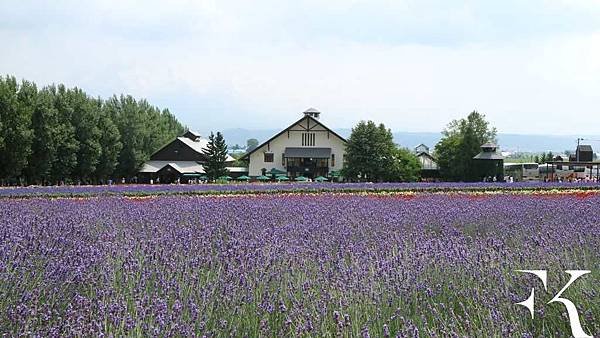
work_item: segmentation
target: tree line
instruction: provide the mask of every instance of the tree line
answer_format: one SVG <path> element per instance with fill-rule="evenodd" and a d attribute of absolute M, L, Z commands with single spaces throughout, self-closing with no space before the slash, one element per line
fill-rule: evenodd
<path fill-rule="evenodd" d="M 384 124 L 377 124 L 372 121 L 362 121 L 353 128 L 347 143 L 343 173 L 345 178 L 351 181 L 391 182 L 406 181 L 415 181 L 419 179 L 421 166 L 419 160 L 412 151 L 394 144 L 391 130 L 386 128 Z M 481 151 L 481 145 L 489 142 L 496 143 L 496 129 L 491 126 L 483 114 L 473 111 L 465 118 L 452 121 L 442 132 L 442 138 L 436 145 L 432 155 L 439 167 L 439 180 L 448 181 L 479 181 L 481 177 L 481 165 L 472 159 Z"/>
<path fill-rule="evenodd" d="M 155 151 L 171 139 L 184 132 L 184 127 L 168 109 L 159 109 L 143 99 L 137 100 L 128 95 L 113 96 L 107 99 L 92 97 L 79 88 L 67 88 L 62 84 L 46 86 L 40 89 L 32 82 L 24 80 L 19 82 L 14 76 L 0 77 L 0 184 L 11 184 L 103 183 L 109 179 L 131 178 L 135 176 L 141 165 Z"/>

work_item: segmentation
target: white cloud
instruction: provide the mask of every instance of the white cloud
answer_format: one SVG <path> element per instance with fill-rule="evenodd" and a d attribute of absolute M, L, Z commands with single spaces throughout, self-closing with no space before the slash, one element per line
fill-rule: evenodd
<path fill-rule="evenodd" d="M 0 12 L 12 17 L 10 23 L 0 26 L 0 39 L 6 48 L 0 55 L 0 71 L 43 83 L 61 82 L 82 87 L 95 96 L 124 92 L 170 107 L 184 123 L 201 130 L 228 127 L 242 127 L 274 128 L 286 125 L 308 106 L 316 106 L 333 126 L 350 127 L 362 118 L 384 122 L 395 130 L 438 131 L 449 121 L 476 109 L 486 113 L 500 131 L 528 133 L 600 133 L 593 124 L 580 122 L 595 118 L 600 102 L 600 35 L 584 16 L 578 27 L 560 32 L 548 27 L 543 15 L 531 24 L 521 22 L 527 13 L 493 12 L 494 5 L 487 11 L 478 4 L 449 5 L 446 1 L 425 1 L 385 2 L 378 6 L 360 1 L 307 2 L 288 4 L 276 2 L 181 1 L 171 2 L 147 1 L 142 7 L 132 1 L 57 4 L 50 17 L 24 15 L 28 6 L 0 8 Z M 594 15 L 600 7 L 587 2 L 565 11 L 564 20 L 554 19 L 557 24 L 570 22 L 572 14 L 585 10 Z M 551 1 L 540 13 L 552 14 L 568 5 L 560 1 Z M 515 19 L 514 27 L 500 27 L 500 23 L 510 26 L 511 13 Z"/>

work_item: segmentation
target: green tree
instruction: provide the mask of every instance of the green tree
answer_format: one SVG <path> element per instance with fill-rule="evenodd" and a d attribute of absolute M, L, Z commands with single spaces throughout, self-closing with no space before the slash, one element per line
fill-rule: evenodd
<path fill-rule="evenodd" d="M 118 162 L 118 158 L 122 148 L 122 144 L 120 140 L 120 135 L 119 130 L 110 117 L 110 114 L 105 107 L 103 107 L 98 118 L 98 128 L 100 131 L 100 135 L 99 142 L 101 151 L 94 175 L 96 179 L 105 180 L 111 177 L 115 170 Z"/>
<path fill-rule="evenodd" d="M 533 159 L 534 162 L 539 164 L 540 163 L 540 159 L 539 155 L 535 155 Z"/>
<path fill-rule="evenodd" d="M 474 181 L 479 179 L 477 176 L 477 168 L 472 158 L 480 152 L 480 146 L 487 142 L 496 142 L 496 129 L 490 126 L 483 114 L 474 111 L 465 118 L 452 121 L 442 133 L 442 138 L 435 147 L 435 152 L 440 170 L 441 177 L 446 180 L 455 181 Z"/>
<path fill-rule="evenodd" d="M 55 183 L 73 181 L 73 173 L 77 164 L 77 153 L 79 149 L 79 143 L 76 137 L 75 129 L 71 121 L 74 113 L 67 90 L 64 85 L 58 85 L 55 89 L 53 86 L 50 90 L 54 90 L 54 106 L 58 114 L 58 123 L 54 131 L 53 139 L 55 140 L 56 152 L 56 156 L 51 166 L 51 172 L 50 176 Z"/>
<path fill-rule="evenodd" d="M 102 103 L 99 99 L 95 99 L 89 98 L 81 89 L 75 88 L 68 90 L 69 99 L 73 112 L 71 119 L 72 124 L 75 131 L 75 137 L 79 145 L 76 155 L 78 160 L 72 174 L 79 180 L 88 183 L 95 170 L 102 152 L 100 141 L 101 132 L 98 125 Z"/>
<path fill-rule="evenodd" d="M 113 97 L 105 102 L 99 98 L 92 98 L 79 88 L 67 89 L 63 84 L 48 86 L 38 91 L 34 83 L 23 81 L 19 84 L 13 76 L 0 77 L 0 164 L 0 182 L 24 180 L 31 183 L 57 183 L 61 181 L 77 181 L 92 182 L 97 179 L 104 179 L 115 174 L 131 177 L 136 174 L 139 167 L 151 154 L 173 138 L 183 132 L 184 128 L 168 110 L 154 107 L 144 100 L 137 101 L 130 96 Z"/>
<path fill-rule="evenodd" d="M 140 165 L 147 159 L 147 155 L 143 150 L 145 138 L 145 116 L 138 107 L 136 100 L 132 96 L 122 96 L 119 98 L 113 97 L 107 103 L 109 109 L 113 109 L 115 114 L 115 121 L 121 137 L 122 149 L 119 155 L 116 173 L 118 177 L 131 177 L 135 175 L 138 170 Z"/>
<path fill-rule="evenodd" d="M 387 171 L 386 181 L 395 182 L 413 182 L 418 180 L 420 176 L 421 165 L 416 155 L 408 149 L 398 147 L 394 149 L 393 159 Z"/>
<path fill-rule="evenodd" d="M 547 159 L 547 157 L 546 153 L 542 153 L 539 159 L 539 163 L 541 164 L 546 163 Z"/>
<path fill-rule="evenodd" d="M 59 125 L 58 114 L 54 106 L 54 94 L 49 88 L 44 88 L 39 92 L 36 104 L 32 115 L 31 126 L 33 133 L 32 148 L 26 171 L 29 183 L 47 184 L 50 179 L 52 165 L 56 160 L 56 134 L 55 132 Z"/>
<path fill-rule="evenodd" d="M 377 125 L 372 121 L 361 121 L 352 129 L 352 133 L 347 142 L 343 175 L 350 180 L 377 181 L 383 181 L 389 178 L 389 171 L 395 155 L 396 146 L 393 142 L 393 136 L 390 130 L 385 128 L 383 124 Z"/>
<path fill-rule="evenodd" d="M 149 159 L 150 155 L 178 135 L 183 134 L 184 128 L 168 110 L 161 110 L 152 106 L 145 100 L 136 101 L 132 96 L 122 96 L 119 98 L 113 97 L 106 102 L 107 108 L 111 115 L 119 131 L 121 138 L 122 147 L 119 157 L 116 173 L 117 177 L 132 177 L 136 175 L 140 167 L 145 161 Z"/>
<path fill-rule="evenodd" d="M 246 152 L 249 152 L 255 149 L 259 144 L 258 140 L 254 138 L 250 138 L 252 139 L 248 139 L 246 143 L 247 147 L 246 148 Z"/>
<path fill-rule="evenodd" d="M 225 163 L 227 156 L 227 146 L 222 134 L 218 131 L 216 135 L 211 132 L 207 148 L 203 152 L 207 157 L 206 163 L 204 166 L 205 173 L 209 180 L 215 180 L 228 174 Z"/>
<path fill-rule="evenodd" d="M 31 151 L 32 132 L 30 127 L 32 115 L 36 102 L 37 90 L 36 86 L 31 82 L 23 81 L 20 86 L 14 77 L 0 78 L 0 128 L 0 132 L 3 140 L 0 144 L 0 179 L 14 181 L 22 175 Z"/>

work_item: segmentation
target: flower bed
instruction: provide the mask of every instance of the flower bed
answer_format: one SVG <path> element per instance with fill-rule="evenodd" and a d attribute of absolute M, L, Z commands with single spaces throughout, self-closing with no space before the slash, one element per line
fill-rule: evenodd
<path fill-rule="evenodd" d="M 0 198 L 21 197 L 74 197 L 120 195 L 130 196 L 159 195 L 202 195 L 225 194 L 267 194 L 285 192 L 305 193 L 310 192 L 385 192 L 404 191 L 427 192 L 466 191 L 496 191 L 566 189 L 595 190 L 600 188 L 600 184 L 591 182 L 567 183 L 520 182 L 518 183 L 374 183 L 270 183 L 262 184 L 256 183 L 185 185 L 124 185 L 102 186 L 69 186 L 0 188 Z"/>

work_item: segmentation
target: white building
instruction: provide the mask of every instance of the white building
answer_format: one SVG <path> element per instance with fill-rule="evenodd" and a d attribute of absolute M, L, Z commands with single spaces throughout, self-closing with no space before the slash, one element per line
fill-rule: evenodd
<path fill-rule="evenodd" d="M 415 153 L 421 164 L 422 175 L 424 171 L 436 171 L 439 169 L 435 159 L 429 152 L 429 147 L 423 144 L 419 144 L 415 149 Z"/>
<path fill-rule="evenodd" d="M 291 178 L 302 176 L 309 178 L 314 178 L 318 176 L 327 176 L 332 172 L 342 169 L 344 159 L 346 140 L 320 122 L 320 112 L 313 108 L 311 108 L 304 112 L 302 118 L 263 143 L 244 156 L 249 162 L 249 176 L 255 177 L 269 173 L 280 173 L 285 174 Z"/>

